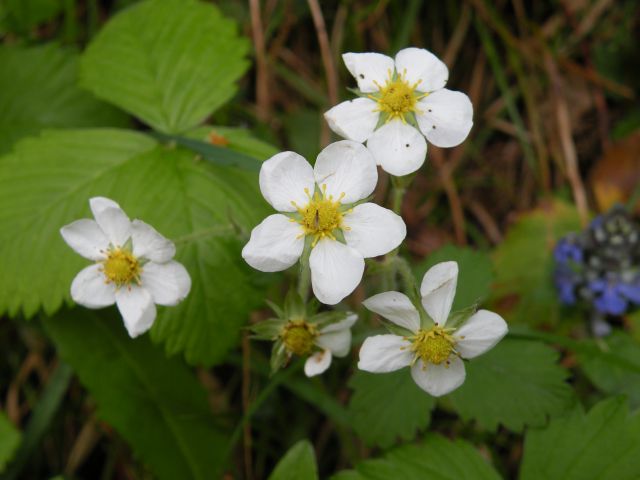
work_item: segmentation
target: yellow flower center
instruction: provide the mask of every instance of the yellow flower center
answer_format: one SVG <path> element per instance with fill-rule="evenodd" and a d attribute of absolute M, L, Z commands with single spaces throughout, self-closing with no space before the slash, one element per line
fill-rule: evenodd
<path fill-rule="evenodd" d="M 413 336 L 408 338 L 412 343 L 409 349 L 415 354 L 414 361 L 421 359 L 425 364 L 429 363 L 438 365 L 448 360 L 451 354 L 456 354 L 455 348 L 456 340 L 449 334 L 454 330 L 444 328 L 437 325 L 428 330 L 421 329 Z"/>
<path fill-rule="evenodd" d="M 287 322 L 281 334 L 281 337 L 284 344 L 288 351 L 299 356 L 304 356 L 308 355 L 313 351 L 314 341 L 318 334 L 317 328 L 313 325 L 308 323 L 303 320 L 295 320 Z"/>
<path fill-rule="evenodd" d="M 420 113 L 417 107 L 417 102 L 422 98 L 426 97 L 428 93 L 415 92 L 420 82 L 420 80 L 411 86 L 406 80 L 406 72 L 398 75 L 394 79 L 389 71 L 389 78 L 383 87 L 376 82 L 379 91 L 377 95 L 370 95 L 369 97 L 378 103 L 378 111 L 388 114 L 387 122 L 394 119 L 400 119 L 405 122 L 405 115 L 414 112 Z"/>
<path fill-rule="evenodd" d="M 335 240 L 333 233 L 335 229 L 349 229 L 342 226 L 343 213 L 340 209 L 341 206 L 340 201 L 344 196 L 343 192 L 338 200 L 334 200 L 332 195 L 326 196 L 326 185 L 322 185 L 323 194 L 315 193 L 311 196 L 309 190 L 305 188 L 305 192 L 309 198 L 308 204 L 304 207 L 299 207 L 295 202 L 291 202 L 297 209 L 301 219 L 296 221 L 302 226 L 304 233 L 301 235 L 310 235 L 314 236 L 313 247 L 321 239 L 325 237 Z"/>
<path fill-rule="evenodd" d="M 107 258 L 102 261 L 102 270 L 106 278 L 107 283 L 114 283 L 118 287 L 132 283 L 134 281 L 140 284 L 140 276 L 142 269 L 139 260 L 134 256 L 130 250 L 118 247 L 108 249 Z"/>

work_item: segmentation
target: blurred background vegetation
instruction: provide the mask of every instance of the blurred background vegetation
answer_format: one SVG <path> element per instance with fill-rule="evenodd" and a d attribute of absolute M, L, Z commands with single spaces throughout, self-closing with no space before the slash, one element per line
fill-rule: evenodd
<path fill-rule="evenodd" d="M 468 93 L 474 106 L 474 127 L 464 145 L 446 151 L 430 145 L 427 163 L 418 173 L 404 201 L 402 213 L 409 230 L 407 245 L 421 275 L 435 261 L 456 258 L 467 271 L 468 299 L 483 298 L 511 322 L 567 333 L 582 325 L 578 314 L 560 308 L 550 278 L 552 248 L 557 239 L 618 202 L 638 206 L 640 171 L 640 5 L 634 0 L 485 1 L 358 1 L 233 0 L 214 2 L 226 16 L 234 18 L 252 45 L 252 65 L 233 100 L 215 112 L 210 124 L 249 128 L 257 138 L 279 149 L 292 149 L 312 160 L 333 137 L 321 113 L 351 95 L 346 88 L 355 85 L 341 61 L 340 53 L 374 51 L 391 55 L 408 45 L 430 49 L 451 69 L 448 88 Z M 207 389 L 212 410 L 225 412 L 219 422 L 233 426 L 257 398 L 255 414 L 242 428 L 228 478 L 265 478 L 294 438 L 310 437 L 319 459 L 322 477 L 378 452 L 371 444 L 387 446 L 393 441 L 369 432 L 374 442 L 361 442 L 349 430 L 347 403 L 362 376 L 345 385 L 350 367 L 343 365 L 327 373 L 335 398 L 319 391 L 318 383 L 302 379 L 295 365 L 279 380 L 286 388 L 267 382 L 268 345 L 251 345 L 245 335 L 241 345 L 219 367 L 198 369 L 198 378 Z M 30 441 L 16 478 L 47 478 L 62 471 L 70 478 L 132 479 L 153 477 L 114 430 L 96 416 L 95 403 L 66 367 L 61 367 L 51 345 L 35 326 L 3 320 L 0 324 L 0 401 L 11 424 L 27 430 Z M 84 102 L 81 109 L 59 110 L 56 82 L 74 81 L 79 53 L 114 14 L 136 2 L 124 0 L 0 0 L 0 89 L 5 92 L 0 101 L 0 152 L 7 153 L 18 140 L 47 128 L 109 126 L 144 128 L 121 111 Z M 459 422 L 443 407 L 431 421 L 434 430 L 494 444 L 493 462 L 506 477 L 515 475 L 522 455 L 522 439 L 502 426 L 487 434 Z M 50 64 L 40 77 L 18 76 L 19 65 L 44 59 Z M 213 145 L 228 146 L 225 130 L 213 130 L 208 137 Z M 633 336 L 640 337 L 640 320 L 637 315 L 623 319 Z M 590 394 L 592 386 L 576 373 L 573 386 Z M 383 203 L 388 188 L 383 178 L 376 195 Z M 20 50 L 47 44 L 45 55 Z M 434 408 L 428 399 L 415 397 L 421 409 Z M 576 358 L 565 354 L 562 366 L 573 368 Z M 251 150 L 251 140 L 238 139 L 239 149 Z M 17 105 L 23 117 L 2 115 Z M 26 85 L 32 85 L 30 98 L 20 96 Z M 257 311 L 254 321 L 269 314 Z"/>

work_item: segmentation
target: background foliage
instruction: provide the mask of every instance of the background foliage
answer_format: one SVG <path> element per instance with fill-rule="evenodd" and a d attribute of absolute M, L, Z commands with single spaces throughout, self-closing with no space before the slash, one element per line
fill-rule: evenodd
<path fill-rule="evenodd" d="M 640 325 L 637 313 L 617 321 L 614 334 L 604 340 L 590 340 L 584 312 L 560 307 L 552 283 L 552 251 L 556 240 L 619 201 L 636 208 L 640 172 L 638 6 L 632 1 L 487 2 L 288 1 L 113 0 L 3 0 L 0 5 L 0 339 L 4 353 L 0 366 L 0 478 L 202 479 L 206 478 L 463 479 L 633 479 L 639 477 Z M 409 232 L 405 247 L 417 278 L 438 261 L 457 260 L 461 271 L 454 310 L 476 302 L 501 313 L 510 324 L 509 338 L 468 365 L 463 387 L 438 401 L 418 389 L 406 371 L 376 376 L 355 370 L 356 351 L 364 337 L 381 329 L 380 321 L 361 309 L 360 300 L 384 287 L 373 275 L 344 303 L 359 314 L 352 354 L 319 378 L 304 378 L 300 361 L 269 377 L 269 344 L 249 341 L 245 326 L 271 316 L 264 299 L 282 303 L 289 274 L 265 275 L 249 269 L 239 256 L 249 232 L 270 210 L 258 191 L 259 163 L 280 150 L 292 149 L 312 160 L 332 138 L 321 112 L 352 95 L 344 88 L 354 85 L 340 59 L 342 51 L 376 51 L 392 54 L 409 44 L 430 49 L 450 66 L 449 88 L 467 91 L 474 105 L 475 127 L 464 145 L 446 151 L 430 146 L 427 163 L 414 179 L 401 207 Z M 144 219 L 173 241 L 194 282 L 190 297 L 177 308 L 162 308 L 150 334 L 134 341 L 127 337 L 115 307 L 96 312 L 74 307 L 67 292 L 72 278 L 87 263 L 63 244 L 59 227 L 89 214 L 87 199 L 97 194 L 115 198 L 132 217 Z M 382 176 L 374 201 L 388 203 L 389 178 Z"/>

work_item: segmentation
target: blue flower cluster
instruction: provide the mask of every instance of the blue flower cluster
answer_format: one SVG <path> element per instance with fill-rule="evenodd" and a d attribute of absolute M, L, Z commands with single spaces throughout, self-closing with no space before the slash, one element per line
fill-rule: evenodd
<path fill-rule="evenodd" d="M 556 265 L 554 278 L 560 299 L 563 304 L 572 305 L 581 301 L 589 305 L 601 314 L 619 316 L 628 311 L 631 306 L 640 304 L 640 227 L 631 217 L 625 208 L 618 205 L 607 213 L 596 218 L 583 232 L 570 234 L 563 238 L 555 245 L 554 256 Z"/>

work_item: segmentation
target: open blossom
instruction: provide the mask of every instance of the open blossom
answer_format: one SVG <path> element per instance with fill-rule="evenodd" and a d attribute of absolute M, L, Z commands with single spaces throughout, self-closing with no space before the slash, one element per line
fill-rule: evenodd
<path fill-rule="evenodd" d="M 104 197 L 90 198 L 90 206 L 95 219 L 81 219 L 63 227 L 60 232 L 67 244 L 82 256 L 95 262 L 78 273 L 71 285 L 71 297 L 77 303 L 89 308 L 102 308 L 116 303 L 130 337 L 135 337 L 147 331 L 152 325 L 156 317 L 156 305 L 174 306 L 185 298 L 190 291 L 191 281 L 186 269 L 179 263 L 173 260 L 176 246 L 149 225 L 139 220 L 131 221 L 117 203 Z"/>
<path fill-rule="evenodd" d="M 333 356 L 344 357 L 348 354 L 351 346 L 351 328 L 357 319 L 357 315 L 351 314 L 343 320 L 320 328 L 312 321 L 298 320 L 290 321 L 284 325 L 280 333 L 281 348 L 285 350 L 287 356 L 295 355 L 302 356 L 308 356 L 304 368 L 305 374 L 309 377 L 321 374 L 328 369 L 331 364 Z"/>
<path fill-rule="evenodd" d="M 316 297 L 325 304 L 336 304 L 353 291 L 361 280 L 364 269 L 364 259 L 385 254 L 397 247 L 406 236 L 406 227 L 401 217 L 389 210 L 372 203 L 354 204 L 372 193 L 377 182 L 377 169 L 371 153 L 360 143 L 345 140 L 331 144 L 320 153 L 313 168 L 303 157 L 293 152 L 281 152 L 263 163 L 260 173 L 260 186 L 263 196 L 275 209 L 283 213 L 271 215 L 253 229 L 250 239 L 241 253 L 249 265 L 263 272 L 283 271 L 296 263 L 307 247 L 311 249 L 309 260 L 312 288 Z"/>
<path fill-rule="evenodd" d="M 415 48 L 407 48 L 398 52 L 394 59 L 378 53 L 343 53 L 343 59 L 348 70 L 356 78 L 361 97 L 341 103 L 325 113 L 325 117 L 331 129 L 342 137 L 359 142 L 366 142 L 376 161 L 388 173 L 398 176 L 410 174 L 420 168 L 426 159 L 427 145 L 424 136 L 431 143 L 439 147 L 453 147 L 464 141 L 472 126 L 473 107 L 466 94 L 444 88 L 449 76 L 447 66 L 428 50 Z"/>
<path fill-rule="evenodd" d="M 462 326 L 446 327 L 457 286 L 458 267 L 456 262 L 443 262 L 432 267 L 424 276 L 420 290 L 422 306 L 433 322 L 422 322 L 419 311 L 404 294 L 397 292 L 385 292 L 364 300 L 365 307 L 392 322 L 405 331 L 407 335 L 379 335 L 367 338 L 361 347 L 358 367 L 363 370 L 376 373 L 391 372 L 411 365 L 411 375 L 418 386 L 433 396 L 442 396 L 459 387 L 465 380 L 465 368 L 462 360 L 477 357 L 493 347 L 507 332 L 507 324 L 498 314 L 485 310 L 480 310 L 470 316 Z"/>

